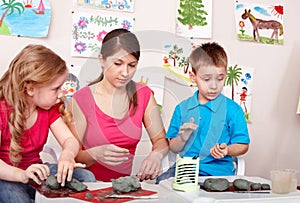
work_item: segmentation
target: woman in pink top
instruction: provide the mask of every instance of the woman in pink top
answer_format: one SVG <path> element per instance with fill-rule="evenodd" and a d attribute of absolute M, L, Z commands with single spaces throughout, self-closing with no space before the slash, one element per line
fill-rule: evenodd
<path fill-rule="evenodd" d="M 76 158 L 77 161 L 86 164 L 88 169 L 92 171 L 98 180 L 107 181 L 131 174 L 133 160 L 137 144 L 141 138 L 142 132 L 142 125 L 144 125 L 153 144 L 152 151 L 142 163 L 137 176 L 140 180 L 144 180 L 152 178 L 156 178 L 161 167 L 162 158 L 166 155 L 169 150 L 164 128 L 157 104 L 151 91 L 147 86 L 135 83 L 132 80 L 137 67 L 140 55 L 140 48 L 139 43 L 135 35 L 126 29 L 115 29 L 107 34 L 103 40 L 99 58 L 103 71 L 99 78 L 86 87 L 76 92 L 73 97 L 69 106 L 72 111 L 75 123 L 74 130 L 82 144 L 82 149 Z"/>
<path fill-rule="evenodd" d="M 60 104 L 60 98 L 63 96 L 61 87 L 68 75 L 68 70 L 66 66 L 65 61 L 52 51 L 41 45 L 28 45 L 16 56 L 10 64 L 9 68 L 5 73 L 0 80 L 0 187 L 0 202 L 11 203 L 21 202 L 24 203 L 30 203 L 35 196 L 35 189 L 27 183 L 31 180 L 38 184 L 45 180 L 51 174 L 56 174 L 58 182 L 64 187 L 65 181 L 70 181 L 72 177 L 75 173 L 74 168 L 78 166 L 82 167 L 82 164 L 76 164 L 74 159 L 79 149 L 79 144 L 61 117 L 60 113 L 65 114 L 64 106 Z M 62 147 L 62 152 L 57 164 L 42 164 L 39 154 L 47 140 L 49 128 Z M 92 174 L 88 171 L 80 168 L 80 174 L 85 175 L 84 171 L 88 174 Z"/>

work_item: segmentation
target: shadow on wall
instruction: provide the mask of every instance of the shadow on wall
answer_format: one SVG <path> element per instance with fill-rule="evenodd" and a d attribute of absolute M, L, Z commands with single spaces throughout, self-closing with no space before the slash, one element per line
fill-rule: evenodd
<path fill-rule="evenodd" d="M 90 83 L 90 82 L 95 80 L 95 79 L 99 77 L 102 71 L 100 63 L 98 59 L 99 58 L 88 58 L 86 62 L 82 65 L 80 73 L 78 78 L 80 83 L 80 87 L 83 87 Z"/>
<path fill-rule="evenodd" d="M 300 116 L 296 114 L 297 107 L 298 103 L 298 99 L 300 91 L 300 62 L 299 58 L 300 48 L 300 42 L 294 44 L 294 46 L 292 49 L 290 58 L 288 59 L 288 63 L 286 67 L 282 67 L 285 69 L 284 74 L 282 77 L 281 83 L 277 100 L 273 109 L 274 109 L 274 120 L 279 126 L 274 126 L 277 130 L 273 140 L 274 141 L 269 143 L 273 145 L 271 149 L 274 157 L 277 157 L 276 160 L 272 160 L 273 168 L 281 168 L 283 167 L 299 169 L 300 167 L 299 162 L 298 162 L 291 158 L 286 158 L 292 156 L 295 154 L 300 154 L 299 142 L 300 140 L 299 133 L 292 133 L 295 132 L 300 132 Z M 286 125 L 279 125 L 283 123 Z"/>

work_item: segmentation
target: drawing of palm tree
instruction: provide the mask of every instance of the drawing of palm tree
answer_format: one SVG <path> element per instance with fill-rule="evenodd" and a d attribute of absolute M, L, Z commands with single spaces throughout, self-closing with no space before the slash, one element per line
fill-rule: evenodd
<path fill-rule="evenodd" d="M 173 49 L 169 51 L 169 58 L 172 59 L 173 59 L 173 64 L 175 68 L 176 66 L 176 60 L 180 59 L 179 58 L 179 57 L 178 55 L 183 53 L 183 49 L 178 47 L 176 44 L 173 46 Z"/>
<path fill-rule="evenodd" d="M 5 10 L 1 17 L 0 22 L 0 27 L 1 27 L 3 22 L 6 15 L 10 15 L 16 11 L 14 10 L 17 10 L 20 16 L 23 11 L 24 13 L 24 7 L 22 3 L 18 2 L 15 1 L 17 0 L 8 0 L 8 2 L 5 1 L 7 0 L 2 0 L 2 6 L 1 4 L 2 10 Z"/>
<path fill-rule="evenodd" d="M 178 64 L 179 67 L 183 69 L 184 74 L 186 74 L 188 71 L 189 65 L 189 61 L 188 57 L 180 57 Z"/>
<path fill-rule="evenodd" d="M 242 73 L 241 68 L 239 68 L 236 64 L 233 68 L 231 65 L 228 69 L 228 71 L 225 81 L 225 85 L 227 85 L 231 86 L 232 92 L 232 100 L 234 100 L 234 85 L 238 85 L 238 83 L 240 79 Z"/>

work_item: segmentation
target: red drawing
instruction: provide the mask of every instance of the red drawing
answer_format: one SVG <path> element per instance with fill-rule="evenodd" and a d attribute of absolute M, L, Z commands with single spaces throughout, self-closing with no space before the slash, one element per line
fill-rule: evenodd
<path fill-rule="evenodd" d="M 281 17 L 282 20 L 283 12 L 283 6 L 279 5 L 280 6 L 275 6 L 271 7 L 273 8 L 271 12 L 272 14 L 273 12 L 274 16 Z"/>
<path fill-rule="evenodd" d="M 240 94 L 240 106 L 242 106 L 243 104 L 244 108 L 244 112 L 248 113 L 247 112 L 246 101 L 246 97 L 251 95 L 252 94 L 247 94 L 248 89 L 246 87 L 242 87 L 242 93 L 238 93 L 236 94 Z"/>
<path fill-rule="evenodd" d="M 24 7 L 27 8 L 32 8 L 32 0 L 29 1 L 27 0 L 25 4 L 25 1 L 23 1 Z"/>

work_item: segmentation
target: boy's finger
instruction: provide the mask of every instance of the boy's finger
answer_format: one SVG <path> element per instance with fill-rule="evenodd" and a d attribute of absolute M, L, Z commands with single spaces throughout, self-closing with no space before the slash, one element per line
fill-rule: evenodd
<path fill-rule="evenodd" d="M 190 119 L 190 123 L 194 123 L 194 118 L 192 116 Z"/>
<path fill-rule="evenodd" d="M 219 145 L 220 149 L 225 149 L 227 145 L 224 143 L 223 143 Z"/>

